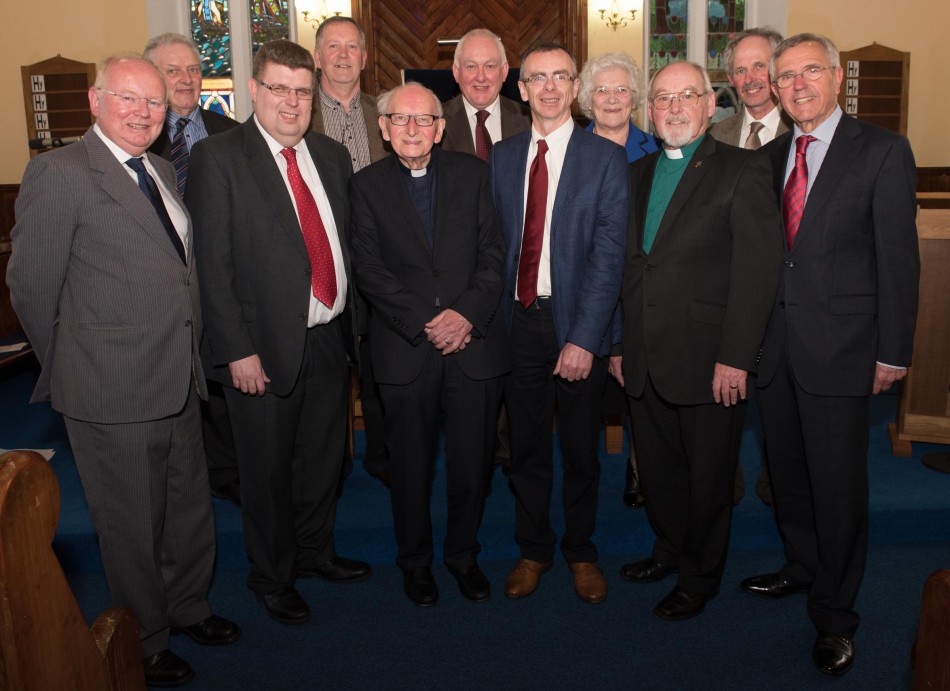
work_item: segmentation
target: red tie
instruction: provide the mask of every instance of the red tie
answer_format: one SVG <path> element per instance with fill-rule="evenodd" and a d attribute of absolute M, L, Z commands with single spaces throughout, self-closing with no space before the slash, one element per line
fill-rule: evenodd
<path fill-rule="evenodd" d="M 537 297 L 538 268 L 542 249 L 547 200 L 548 176 L 545 155 L 548 150 L 548 146 L 545 140 L 541 139 L 537 141 L 537 154 L 530 168 L 523 236 L 518 276 L 518 298 L 525 310 L 532 305 Z"/>
<path fill-rule="evenodd" d="M 490 113 L 484 110 L 478 110 L 476 114 L 475 140 L 476 146 L 476 156 L 487 163 L 488 162 L 492 146 L 492 142 L 485 124 L 485 120 L 489 117 Z"/>
<path fill-rule="evenodd" d="M 311 279 L 313 294 L 319 301 L 332 309 L 337 296 L 335 269 L 332 253 L 326 231 L 312 193 L 302 178 L 296 160 L 296 151 L 291 148 L 284 148 L 280 153 L 286 158 L 288 177 L 295 199 L 299 221 L 311 264 Z"/>
<path fill-rule="evenodd" d="M 783 216 L 785 228 L 785 236 L 788 249 L 791 249 L 798 231 L 804 208 L 808 177 L 806 154 L 808 146 L 815 138 L 808 135 L 801 135 L 796 141 L 795 164 L 784 189 L 783 198 Z"/>

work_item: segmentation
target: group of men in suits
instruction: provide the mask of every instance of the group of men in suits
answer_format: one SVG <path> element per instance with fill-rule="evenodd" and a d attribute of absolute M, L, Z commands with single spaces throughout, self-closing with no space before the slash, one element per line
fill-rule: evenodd
<path fill-rule="evenodd" d="M 193 45 L 184 37 L 160 37 L 149 44 L 148 58 L 118 57 L 104 62 L 88 98 L 97 121 L 80 144 L 33 159 L 21 185 L 8 279 L 13 303 L 43 365 L 33 400 L 49 400 L 64 415 L 116 604 L 129 606 L 140 620 L 147 681 L 161 685 L 184 684 L 195 672 L 168 649 L 169 633 L 183 633 L 208 646 L 230 643 L 241 635 L 237 625 L 211 613 L 206 597 L 214 556 L 214 531 L 199 405 L 212 381 L 223 391 L 225 417 L 212 415 L 237 461 L 250 587 L 272 618 L 287 625 L 307 622 L 311 609 L 294 587 L 299 577 L 352 583 L 370 577 L 370 565 L 336 555 L 333 537 L 336 504 L 349 471 L 346 438 L 348 363 L 358 363 L 362 332 L 380 391 L 398 557 L 407 597 L 422 607 L 438 601 L 429 502 L 441 413 L 445 413 L 448 522 L 442 557 L 466 598 L 488 599 L 491 586 L 476 562 L 502 395 L 510 416 L 511 481 L 520 558 L 505 582 L 505 596 L 516 600 L 535 592 L 559 542 L 550 518 L 555 420 L 563 465 L 564 532 L 559 543 L 581 600 L 599 604 L 608 590 L 592 539 L 597 515 L 599 411 L 607 372 L 620 380 L 630 398 L 649 519 L 657 537 L 650 557 L 622 567 L 624 580 L 647 583 L 677 573 L 677 584 L 653 611 L 672 621 L 698 616 L 719 590 L 727 548 L 745 398 L 757 386 L 786 564 L 777 572 L 744 580 L 743 590 L 772 598 L 808 592 L 808 611 L 818 631 L 812 658 L 820 671 L 841 675 L 853 665 L 856 599 L 867 551 L 867 395 L 888 389 L 910 365 L 919 266 L 914 221 L 914 161 L 906 140 L 843 115 L 836 102 L 843 72 L 831 41 L 806 33 L 776 44 L 758 29 L 736 38 L 729 75 L 749 110 L 739 129 L 745 150 L 715 140 L 708 130 L 716 101 L 704 67 L 679 61 L 657 71 L 649 86 L 647 112 L 664 148 L 627 167 L 624 149 L 575 125 L 570 113 L 578 89 L 576 63 L 563 45 L 539 42 L 521 56 L 520 92 L 531 121 L 498 93 L 509 68 L 500 38 L 481 28 L 462 37 L 453 69 L 463 94 L 445 106 L 421 84 L 403 84 L 374 102 L 357 88 L 366 56 L 362 33 L 350 18 L 325 21 L 313 54 L 287 40 L 261 46 L 248 85 L 255 112 L 242 126 L 227 126 L 197 107 L 200 74 Z M 794 125 L 757 153 L 747 150 L 775 134 L 751 124 L 776 112 L 775 98 Z"/>

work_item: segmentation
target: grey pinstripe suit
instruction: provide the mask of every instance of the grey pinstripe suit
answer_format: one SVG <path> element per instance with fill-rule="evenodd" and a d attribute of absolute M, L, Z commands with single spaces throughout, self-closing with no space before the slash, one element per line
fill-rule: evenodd
<path fill-rule="evenodd" d="M 12 232 L 13 250 L 7 273 L 12 303 L 43 367 L 32 401 L 49 400 L 66 418 L 71 444 L 97 532 L 110 589 L 117 605 L 130 607 L 139 620 L 145 657 L 168 648 L 168 625 L 190 625 L 211 614 L 205 599 L 214 558 L 214 526 L 200 434 L 197 394 L 203 395 L 204 379 L 198 354 L 201 323 L 197 281 L 191 261 L 183 265 L 149 200 L 92 128 L 80 143 L 34 158 L 26 170 L 16 205 L 17 223 Z M 149 156 L 165 187 L 175 190 L 174 170 L 168 162 Z"/>

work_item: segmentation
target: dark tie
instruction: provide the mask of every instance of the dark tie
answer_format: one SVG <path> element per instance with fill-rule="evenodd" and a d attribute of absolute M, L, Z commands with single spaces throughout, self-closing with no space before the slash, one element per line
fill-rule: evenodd
<path fill-rule="evenodd" d="M 190 120 L 186 118 L 180 118 L 176 124 L 177 129 L 172 140 L 171 157 L 172 162 L 176 171 L 177 187 L 180 195 L 184 195 L 188 169 L 189 165 L 189 154 L 184 134 L 184 129 L 189 124 Z"/>
<path fill-rule="evenodd" d="M 547 201 L 548 177 L 545 155 L 548 150 L 548 146 L 545 140 L 541 139 L 537 141 L 537 154 L 530 168 L 522 245 L 518 275 L 518 298 L 525 310 L 532 305 L 537 297 L 537 285 L 539 264 L 542 250 Z"/>
<path fill-rule="evenodd" d="M 149 200 L 154 208 L 170 239 L 183 262 L 185 262 L 185 252 L 182 240 L 169 216 L 158 188 L 153 178 L 148 172 L 142 159 L 134 156 L 126 161 L 127 166 L 137 173 L 138 185 Z"/>
<path fill-rule="evenodd" d="M 328 237 L 313 195 L 301 176 L 296 159 L 296 150 L 291 148 L 283 148 L 280 153 L 286 158 L 288 179 L 296 202 L 298 217 L 311 265 L 311 280 L 313 295 L 326 306 L 332 308 L 337 296 L 337 288 L 334 262 Z"/>
<path fill-rule="evenodd" d="M 759 132 L 764 126 L 761 122 L 753 121 L 750 125 L 750 131 L 743 148 L 753 150 L 760 148 L 762 145 L 761 141 L 759 137 Z"/>
<path fill-rule="evenodd" d="M 485 110 L 479 110 L 476 114 L 475 141 L 476 143 L 476 156 L 482 160 L 488 163 L 492 146 L 492 142 L 486 127 L 485 122 L 491 113 Z"/>
<path fill-rule="evenodd" d="M 785 236 L 788 249 L 791 249 L 798 231 L 804 209 L 808 177 L 808 172 L 806 158 L 806 152 L 810 142 L 815 141 L 814 137 L 807 135 L 801 135 L 796 141 L 795 164 L 784 189 L 783 198 L 783 216 L 785 228 Z"/>

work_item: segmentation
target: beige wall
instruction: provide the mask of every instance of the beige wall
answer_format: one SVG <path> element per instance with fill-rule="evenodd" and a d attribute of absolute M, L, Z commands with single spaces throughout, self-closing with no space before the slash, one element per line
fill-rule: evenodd
<path fill-rule="evenodd" d="M 950 62 L 950 43 L 943 34 L 950 23 L 950 4 L 944 0 L 910 0 L 898 5 L 889 0 L 788 0 L 788 34 L 812 30 L 827 34 L 845 51 L 875 42 L 912 53 L 911 66 L 909 135 L 919 166 L 950 166 L 950 131 L 942 116 L 950 82 L 945 69 Z M 0 101 L 0 184 L 18 183 L 28 159 L 20 67 L 60 54 L 71 59 L 93 62 L 110 53 L 125 50 L 140 50 L 148 36 L 145 0 L 35 0 L 31 3 L 16 3 L 5 15 L 4 39 L 0 44 L 0 89 L 9 97 Z M 635 21 L 615 32 L 605 26 L 596 11 L 588 11 L 589 56 L 621 49 L 642 62 L 643 31 L 642 10 Z M 313 30 L 301 29 L 300 42 L 311 49 Z M 909 20 L 894 20 L 897 7 L 907 14 Z"/>

